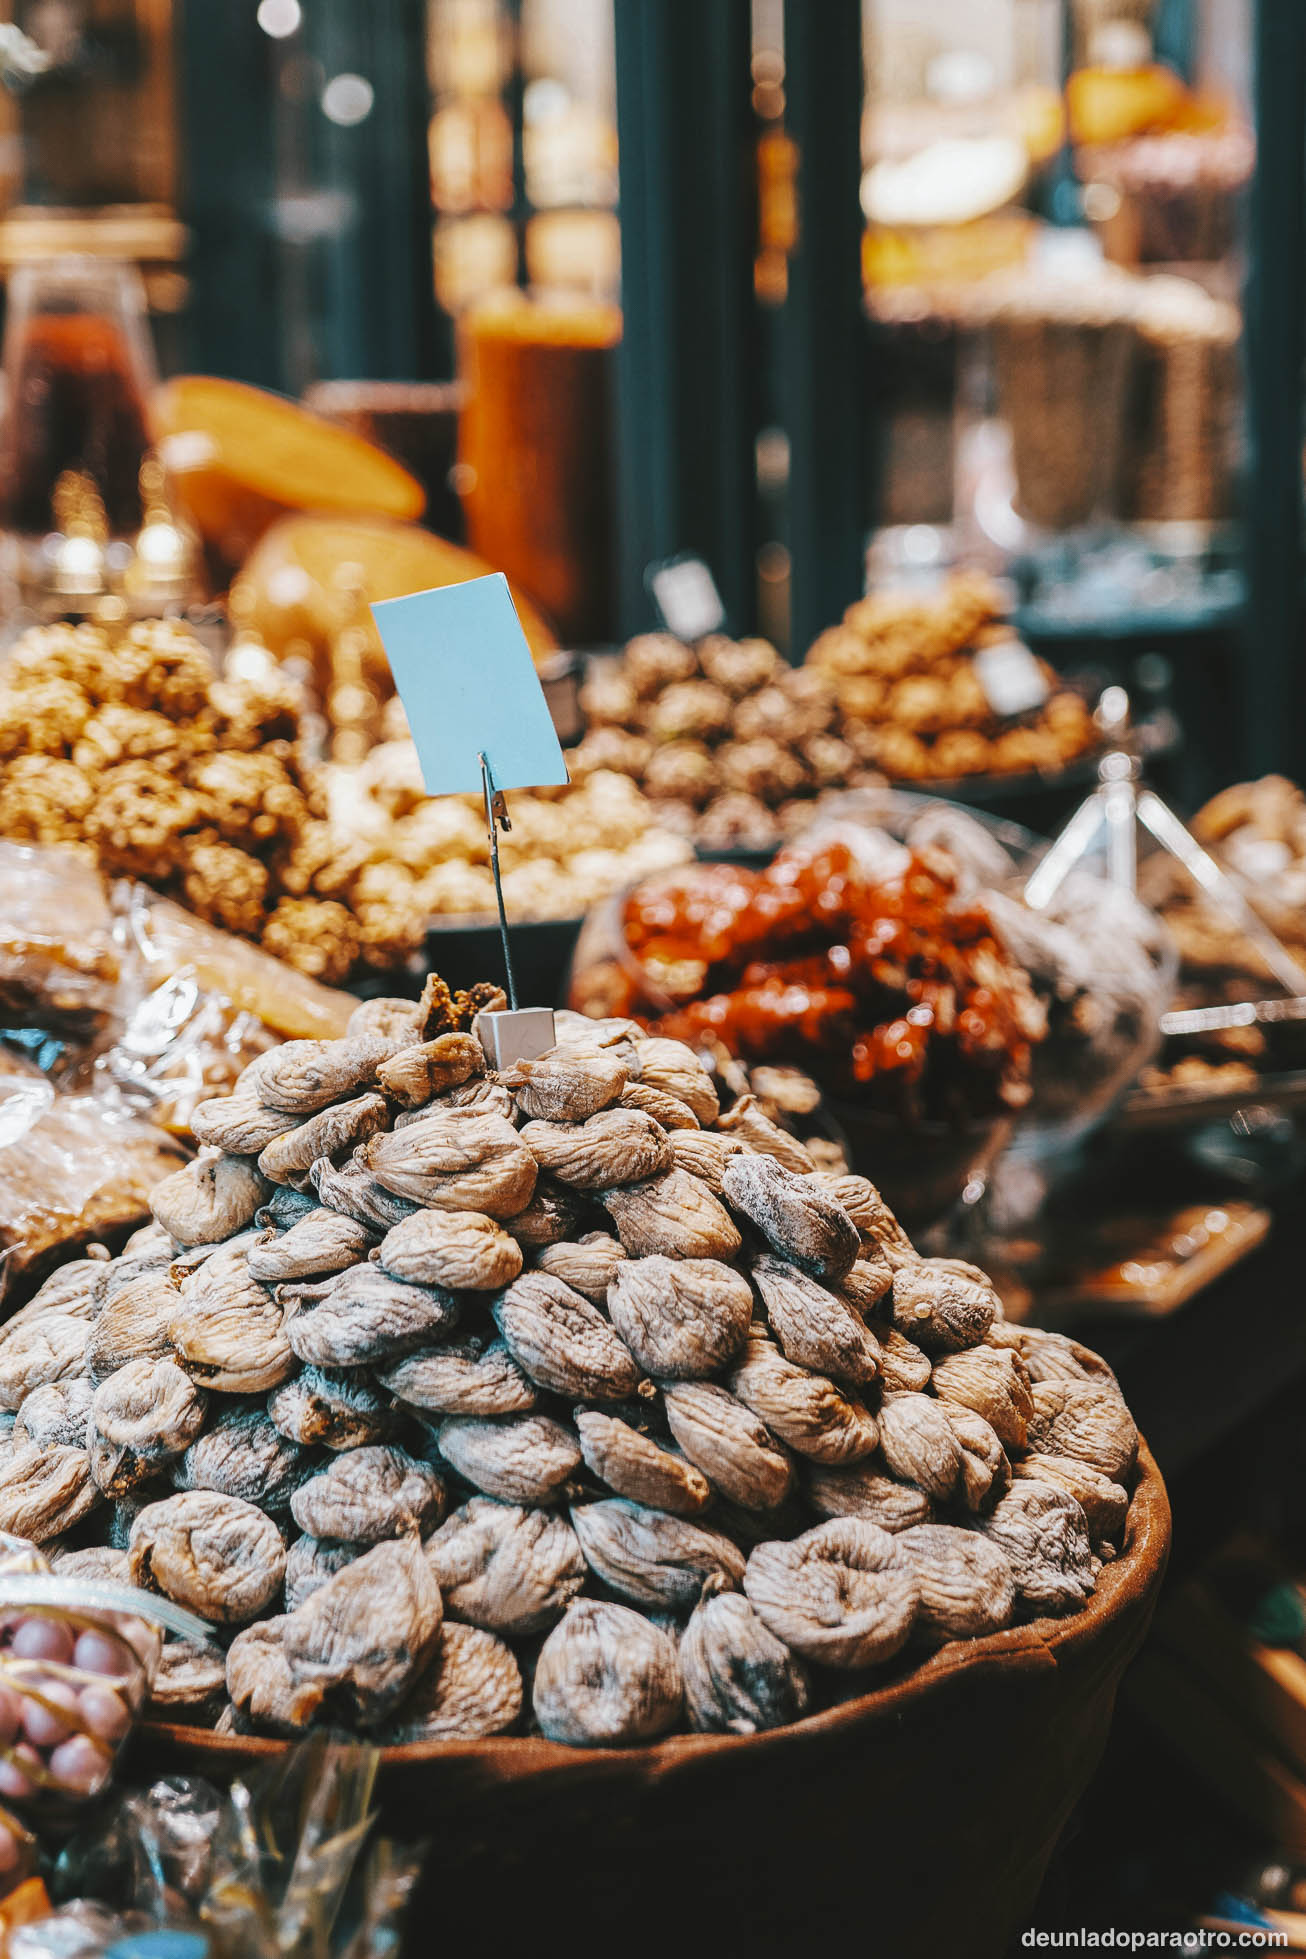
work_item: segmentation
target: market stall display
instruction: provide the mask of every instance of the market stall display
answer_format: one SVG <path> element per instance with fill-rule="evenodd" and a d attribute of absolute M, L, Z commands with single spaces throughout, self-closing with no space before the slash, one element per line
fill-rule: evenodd
<path fill-rule="evenodd" d="M 303 694 L 267 656 L 218 677 L 200 640 L 178 621 L 139 624 L 117 634 L 91 625 L 37 628 L 21 636 L 0 672 L 0 835 L 22 843 L 72 845 L 105 872 L 143 879 L 209 924 L 251 940 L 307 978 L 337 985 L 355 972 L 401 970 L 420 952 L 433 914 L 494 911 L 485 833 L 471 798 L 458 802 L 426 798 L 412 744 L 386 744 L 357 775 L 316 763 L 302 734 Z M 629 783 L 606 774 L 573 791 L 543 792 L 512 839 L 511 916 L 573 917 L 595 896 L 689 853 L 687 844 L 650 823 L 651 807 Z"/>
<path fill-rule="evenodd" d="M 746 1097 L 726 1111 L 692 1050 L 629 1024 L 562 1018 L 558 1047 L 493 1079 L 467 1022 L 494 994 L 457 998 L 432 979 L 420 1001 L 360 1005 L 345 1039 L 275 1049 L 195 1117 L 208 1151 L 155 1188 L 155 1223 L 118 1258 L 67 1269 L 0 1336 L 0 1391 L 15 1419 L 0 1477 L 0 1518 L 45 1541 L 86 1517 L 74 1541 L 105 1544 L 133 1578 L 209 1620 L 217 1642 L 162 1673 L 155 1703 L 178 1719 L 230 1697 L 220 1730 L 294 1732 L 318 1718 L 352 1722 L 393 1742 L 504 1733 L 529 1704 L 544 1735 L 575 1747 L 641 1742 L 683 1726 L 751 1734 L 827 1702 L 872 1667 L 1083 1604 L 1128 1512 L 1138 1437 L 1113 1377 L 1091 1354 L 1055 1337 L 1006 1327 L 992 1286 L 973 1267 L 919 1257 L 872 1185 L 815 1171 Z M 29 1440 L 34 1395 L 62 1404 L 46 1449 Z M 688 1625 L 680 1650 L 664 1629 L 666 1613 Z"/>

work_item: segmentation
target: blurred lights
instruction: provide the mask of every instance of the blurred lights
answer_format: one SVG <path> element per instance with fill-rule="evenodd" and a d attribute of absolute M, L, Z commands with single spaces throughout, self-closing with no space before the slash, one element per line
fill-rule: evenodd
<path fill-rule="evenodd" d="M 298 0 L 260 0 L 256 16 L 259 27 L 270 37 L 278 40 L 287 38 L 295 33 L 302 23 L 302 10 Z"/>
<path fill-rule="evenodd" d="M 347 72 L 336 75 L 327 83 L 321 98 L 322 110 L 329 120 L 342 127 L 351 127 L 362 123 L 370 113 L 374 104 L 374 92 L 371 84 L 361 75 Z"/>

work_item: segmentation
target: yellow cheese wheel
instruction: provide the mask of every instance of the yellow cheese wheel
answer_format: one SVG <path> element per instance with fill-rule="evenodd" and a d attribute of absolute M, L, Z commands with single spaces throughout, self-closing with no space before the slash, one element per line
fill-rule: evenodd
<path fill-rule="evenodd" d="M 173 486 L 220 566 L 237 567 L 272 522 L 288 511 L 367 513 L 408 522 L 420 516 L 425 499 L 422 487 L 399 463 L 375 446 L 282 397 L 236 382 L 209 376 L 179 376 L 158 389 L 152 408 L 156 437 Z"/>

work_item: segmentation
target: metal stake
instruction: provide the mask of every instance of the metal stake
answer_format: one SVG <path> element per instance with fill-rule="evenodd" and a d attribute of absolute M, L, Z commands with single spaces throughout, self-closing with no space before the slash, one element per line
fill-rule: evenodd
<path fill-rule="evenodd" d="M 505 904 L 501 883 L 498 847 L 498 828 L 510 833 L 511 822 L 503 793 L 495 788 L 489 762 L 484 751 L 478 754 L 482 780 L 484 804 L 489 841 L 492 875 L 495 889 L 510 1011 L 517 1011 L 518 1003 L 511 954 Z"/>

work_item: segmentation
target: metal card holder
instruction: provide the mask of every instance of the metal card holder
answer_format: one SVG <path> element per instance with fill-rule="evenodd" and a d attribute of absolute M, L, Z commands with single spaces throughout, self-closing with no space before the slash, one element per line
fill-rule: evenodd
<path fill-rule="evenodd" d="M 511 821 L 503 792 L 495 787 L 489 759 L 483 750 L 478 757 L 507 986 L 509 1008 L 505 1011 L 483 1011 L 474 1018 L 473 1031 L 486 1053 L 492 1068 L 498 1072 L 518 1061 L 534 1059 L 556 1044 L 556 1033 L 552 1008 L 519 1006 L 501 878 L 498 844 L 498 831 L 511 832 Z"/>
<path fill-rule="evenodd" d="M 1130 721 L 1128 694 L 1115 685 L 1104 691 L 1094 717 L 1112 743 L 1099 762 L 1097 785 L 1078 808 L 1027 881 L 1022 895 L 1032 910 L 1045 910 L 1070 873 L 1104 839 L 1108 880 L 1134 893 L 1137 889 L 1138 833 L 1140 825 L 1183 868 L 1204 897 L 1253 944 L 1276 979 L 1293 995 L 1306 995 L 1306 972 L 1250 904 L 1235 881 L 1201 845 L 1163 800 L 1142 782 L 1142 766 Z"/>

